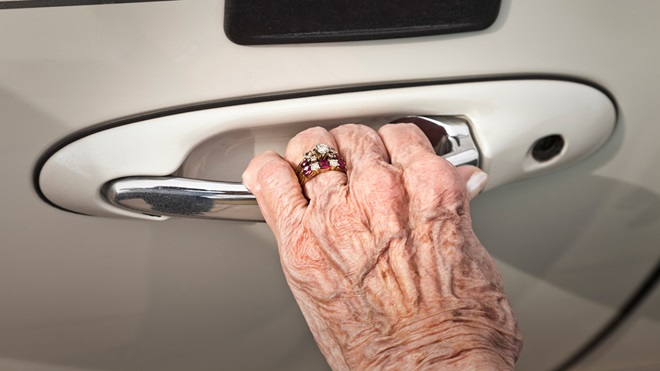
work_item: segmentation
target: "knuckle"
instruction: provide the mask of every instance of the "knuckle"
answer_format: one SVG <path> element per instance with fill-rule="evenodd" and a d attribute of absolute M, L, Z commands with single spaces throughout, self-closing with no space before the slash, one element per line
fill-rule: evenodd
<path fill-rule="evenodd" d="M 422 131 L 418 126 L 412 123 L 389 123 L 379 128 L 379 133 L 393 133 L 412 132 L 416 132 L 418 133 Z"/>
<path fill-rule="evenodd" d="M 354 191 L 362 197 L 364 203 L 370 207 L 372 211 L 384 215 L 390 213 L 392 208 L 405 202 L 406 198 L 406 190 L 401 170 L 392 165 L 382 162 L 377 162 L 372 165 L 369 170 L 361 175 L 359 181 L 359 185 L 354 186 Z"/>
<path fill-rule="evenodd" d="M 255 174 L 259 171 L 259 167 L 260 169 L 265 159 L 268 155 L 264 153 L 261 153 L 252 158 L 249 163 L 242 175 L 243 182 L 249 187 L 253 184 L 256 178 Z"/>
<path fill-rule="evenodd" d="M 408 173 L 411 174 L 412 186 L 419 189 L 418 191 L 434 196 L 438 196 L 437 200 L 442 203 L 454 204 L 462 200 L 466 195 L 464 183 L 455 168 L 445 160 L 434 155 L 433 158 L 426 158 L 409 165 Z"/>
<path fill-rule="evenodd" d="M 280 158 L 278 154 L 272 151 L 267 151 L 256 156 L 252 159 L 242 175 L 244 184 L 254 193 L 259 191 L 265 184 L 272 185 L 282 180 L 281 174 L 290 166 Z"/>
<path fill-rule="evenodd" d="M 260 167 L 256 173 L 257 180 L 262 184 L 266 184 L 271 186 L 275 186 L 282 182 L 283 178 L 281 175 L 283 171 L 287 171 L 290 166 L 275 159 L 270 159 L 262 164 L 264 165 Z"/>
<path fill-rule="evenodd" d="M 325 128 L 318 126 L 314 126 L 316 127 L 311 127 L 302 131 L 296 135 L 295 139 L 301 140 L 302 139 L 315 138 L 327 136 L 327 131 Z"/>
<path fill-rule="evenodd" d="M 400 170 L 389 164 L 382 162 L 377 162 L 372 167 L 370 172 L 367 176 L 367 181 L 371 189 L 380 189 L 386 192 L 392 192 L 402 187 L 403 183 Z"/>
<path fill-rule="evenodd" d="M 335 135 L 345 136 L 350 135 L 354 135 L 371 131 L 374 130 L 365 125 L 353 123 L 346 123 L 348 124 L 343 124 L 337 127 L 332 129 L 330 132 Z"/>
<path fill-rule="evenodd" d="M 398 124 L 388 123 L 382 126 L 378 129 L 378 133 L 382 133 L 389 132 L 397 129 L 395 128 L 403 124 Z"/>
<path fill-rule="evenodd" d="M 310 149 L 316 144 L 320 142 L 326 142 L 331 145 L 333 145 L 331 136 L 325 128 L 318 126 L 314 127 L 311 127 L 300 132 L 289 141 L 285 153 L 286 158 L 292 161 L 299 161 L 303 154 Z"/>

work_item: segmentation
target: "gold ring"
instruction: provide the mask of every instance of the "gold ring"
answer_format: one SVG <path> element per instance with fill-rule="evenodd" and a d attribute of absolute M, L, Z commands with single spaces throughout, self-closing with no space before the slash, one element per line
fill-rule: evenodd
<path fill-rule="evenodd" d="M 324 143 L 319 143 L 311 150 L 304 154 L 304 158 L 296 168 L 296 172 L 299 182 L 303 185 L 310 179 L 321 173 L 329 171 L 339 171 L 346 172 L 346 164 L 337 151 L 337 150 Z"/>

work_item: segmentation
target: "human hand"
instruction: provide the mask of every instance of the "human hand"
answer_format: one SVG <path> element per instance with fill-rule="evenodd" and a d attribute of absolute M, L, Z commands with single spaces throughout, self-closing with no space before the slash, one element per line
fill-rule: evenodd
<path fill-rule="evenodd" d="M 329 132 L 321 128 L 312 128 L 300 133 L 289 142 L 284 159 L 274 152 L 266 152 L 253 159 L 243 175 L 244 183 L 255 195 L 266 221 L 275 234 L 286 279 L 319 347 L 333 369 L 512 369 L 523 346 L 515 318 L 503 290 L 501 277 L 492 259 L 473 233 L 468 202 L 485 186 L 486 174 L 471 165 L 456 168 L 436 154 L 422 131 L 412 124 L 389 124 L 377 132 L 365 126 L 349 124 L 337 127 Z M 347 173 L 332 171 L 321 174 L 300 185 L 294 171 L 304 154 L 318 143 L 325 143 L 337 149 L 347 163 Z"/>

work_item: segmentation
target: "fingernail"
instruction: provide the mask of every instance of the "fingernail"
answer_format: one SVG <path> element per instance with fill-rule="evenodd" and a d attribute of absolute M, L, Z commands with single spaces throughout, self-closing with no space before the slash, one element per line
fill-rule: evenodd
<path fill-rule="evenodd" d="M 487 173 L 483 171 L 479 170 L 472 175 L 468 181 L 466 185 L 469 193 L 470 199 L 472 199 L 478 195 L 485 187 L 489 177 Z"/>

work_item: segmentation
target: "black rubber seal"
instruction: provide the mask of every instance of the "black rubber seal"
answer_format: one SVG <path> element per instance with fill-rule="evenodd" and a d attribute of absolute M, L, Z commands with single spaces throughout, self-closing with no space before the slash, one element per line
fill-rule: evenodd
<path fill-rule="evenodd" d="M 309 43 L 384 39 L 435 35 L 482 30 L 491 26 L 498 17 L 501 4 L 500 0 L 326 0 L 225 0 L 224 27 L 227 37 L 236 44 L 247 45 Z"/>

